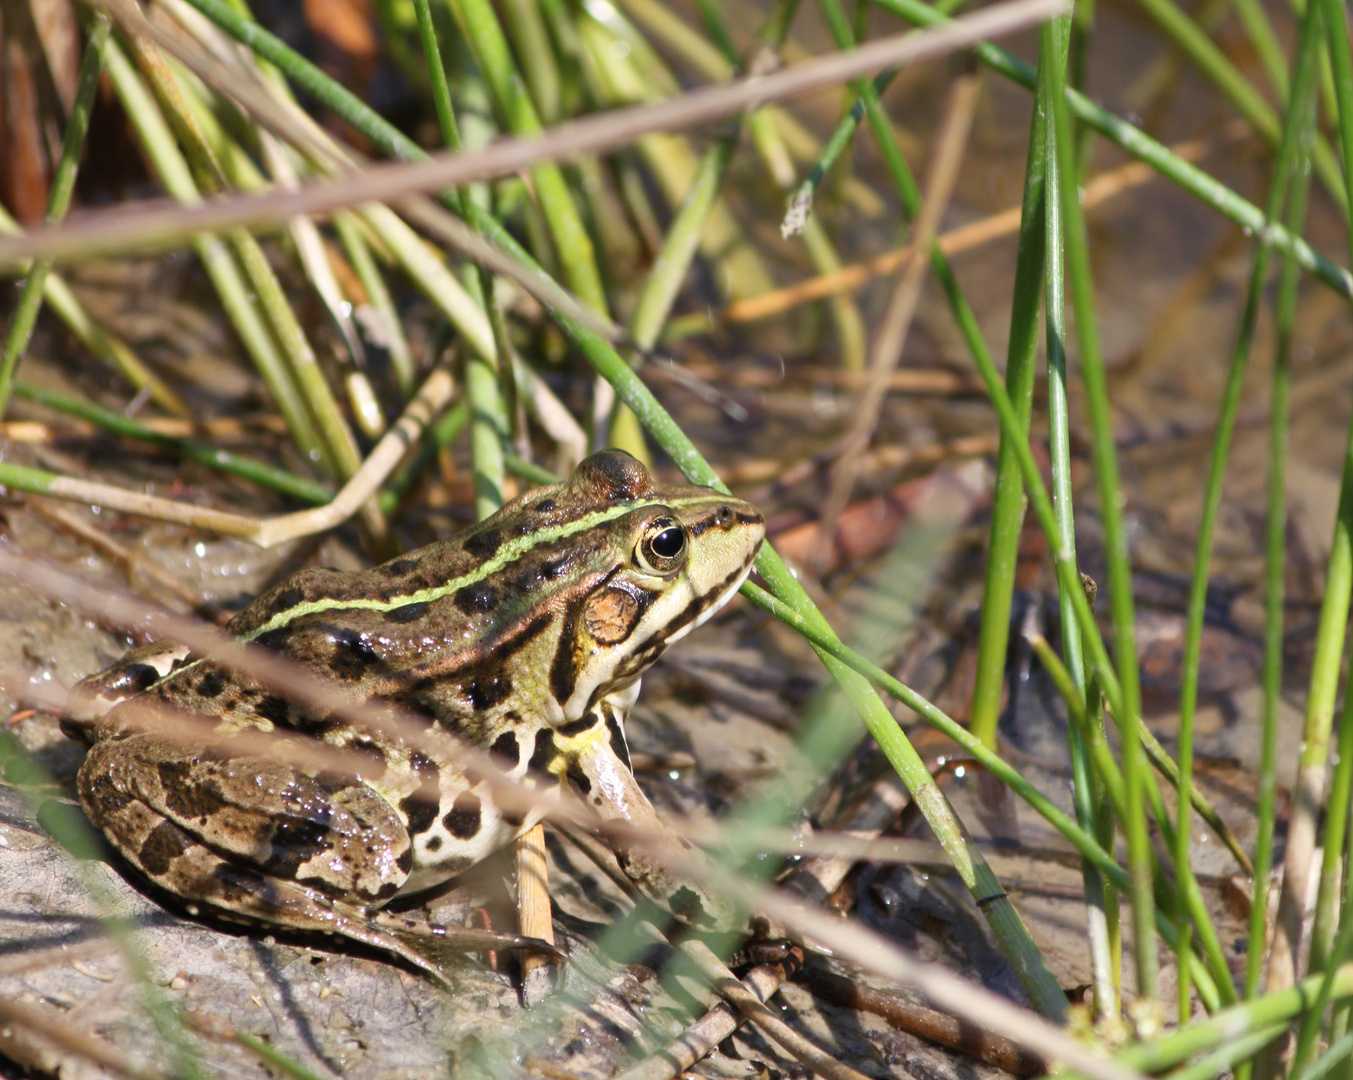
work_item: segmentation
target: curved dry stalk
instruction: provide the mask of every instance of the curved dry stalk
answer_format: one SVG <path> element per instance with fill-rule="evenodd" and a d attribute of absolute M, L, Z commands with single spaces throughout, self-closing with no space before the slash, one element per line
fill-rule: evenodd
<path fill-rule="evenodd" d="M 42 257 L 57 261 L 171 245 L 190 234 L 280 223 L 297 214 L 316 214 L 371 201 L 390 202 L 417 192 L 429 193 L 513 174 L 539 162 L 611 149 L 651 132 L 685 130 L 743 110 L 841 83 L 889 66 L 941 56 L 1034 25 L 1066 11 L 1064 0 L 1010 0 L 972 14 L 943 29 L 893 36 L 803 62 L 776 73 L 703 88 L 656 104 L 613 110 L 556 126 L 537 137 L 505 138 L 478 152 L 441 154 L 426 162 L 377 165 L 343 180 L 310 184 L 297 191 L 217 199 L 186 212 L 178 209 L 134 210 L 125 209 L 90 215 L 81 223 L 0 240 L 0 267 L 12 268 L 23 258 Z M 127 15 L 128 0 L 103 0 L 117 18 L 125 18 L 165 48 L 178 48 L 137 12 Z M 305 146 L 310 140 L 288 116 L 283 138 Z M 281 110 L 263 105 L 255 117 L 271 126 Z M 221 91 L 238 100 L 237 88 L 227 87 Z"/>
<path fill-rule="evenodd" d="M 35 491 L 45 495 L 206 530 L 247 541 L 265 548 L 332 528 L 348 519 L 370 500 L 432 418 L 450 402 L 454 384 L 448 372 L 440 369 L 433 372 L 399 418 L 331 502 L 322 506 L 268 518 L 236 514 L 135 492 L 103 483 L 55 476 L 10 465 L 3 466 L 16 474 L 6 482 L 19 489 Z"/>

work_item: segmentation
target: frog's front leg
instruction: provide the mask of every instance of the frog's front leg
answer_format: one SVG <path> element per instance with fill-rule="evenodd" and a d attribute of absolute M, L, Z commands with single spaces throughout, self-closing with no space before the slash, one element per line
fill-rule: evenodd
<path fill-rule="evenodd" d="M 555 735 L 562 774 L 604 821 L 625 823 L 646 834 L 641 842 L 613 844 L 621 868 L 644 895 L 692 927 L 705 930 L 739 930 L 746 919 L 736 906 L 703 886 L 709 876 L 699 872 L 708 864 L 705 854 L 667 826 L 642 791 L 633 775 L 622 729 L 623 712 L 605 698 L 587 714 L 593 724 L 577 723 L 586 730 L 576 735 Z M 695 878 L 681 874 L 682 866 L 696 871 Z"/>
<path fill-rule="evenodd" d="M 180 899 L 193 915 L 202 907 L 229 919 L 305 931 L 335 933 L 396 954 L 445 984 L 442 973 L 400 937 L 378 927 L 371 909 L 393 896 L 408 875 L 413 859 L 407 831 L 390 804 L 357 780 L 318 778 L 276 761 L 254 757 L 227 758 L 209 751 L 195 751 L 154 732 L 98 742 L 90 751 L 78 775 L 78 794 L 86 813 L 124 858 L 154 885 Z"/>

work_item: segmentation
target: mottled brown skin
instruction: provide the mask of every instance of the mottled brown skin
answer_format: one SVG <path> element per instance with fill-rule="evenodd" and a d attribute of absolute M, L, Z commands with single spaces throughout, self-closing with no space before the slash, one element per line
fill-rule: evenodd
<path fill-rule="evenodd" d="M 721 605 L 745 578 L 765 530 L 760 515 L 748 504 L 706 488 L 656 485 L 636 460 L 613 450 L 590 457 L 563 483 L 531 492 L 466 532 L 363 572 L 307 569 L 266 593 L 233 619 L 227 629 L 332 680 L 350 703 L 389 702 L 428 718 L 420 748 L 288 702 L 249 676 L 165 644 L 141 648 L 84 683 L 66 726 L 93 747 L 79 773 L 79 797 L 90 819 L 145 878 L 186 902 L 260 923 L 337 932 L 407 956 L 407 947 L 381 927 L 374 910 L 394 896 L 435 886 L 515 839 L 540 817 L 502 812 L 482 779 L 467 777 L 456 761 L 461 740 L 490 750 L 510 776 L 570 785 L 605 818 L 661 832 L 661 823 L 634 780 L 622 729 L 642 673 L 668 645 Z M 695 926 L 720 926 L 733 917 L 721 901 L 669 871 L 663 852 L 684 855 L 687 845 L 670 834 L 642 851 L 620 851 L 621 864 L 646 894 Z M 358 776 L 336 777 L 302 765 L 229 753 L 229 737 L 248 730 L 285 733 L 363 754 L 372 764 Z M 213 723 L 218 741 L 210 751 L 137 729 L 136 711 L 148 702 Z"/>

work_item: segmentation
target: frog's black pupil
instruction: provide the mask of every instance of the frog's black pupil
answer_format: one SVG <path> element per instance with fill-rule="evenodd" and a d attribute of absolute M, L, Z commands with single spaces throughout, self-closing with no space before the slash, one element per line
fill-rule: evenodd
<path fill-rule="evenodd" d="M 684 533 L 680 528 L 672 527 L 663 530 L 653 538 L 651 546 L 655 554 L 663 558 L 673 558 L 680 554 L 684 546 Z"/>

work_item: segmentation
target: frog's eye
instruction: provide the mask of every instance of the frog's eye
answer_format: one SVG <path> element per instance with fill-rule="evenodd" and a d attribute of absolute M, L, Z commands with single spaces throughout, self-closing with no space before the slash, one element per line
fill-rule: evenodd
<path fill-rule="evenodd" d="M 680 523 L 671 517 L 661 516 L 649 522 L 636 550 L 636 558 L 642 568 L 651 572 L 662 574 L 670 573 L 682 564 L 687 552 L 686 532 Z"/>

